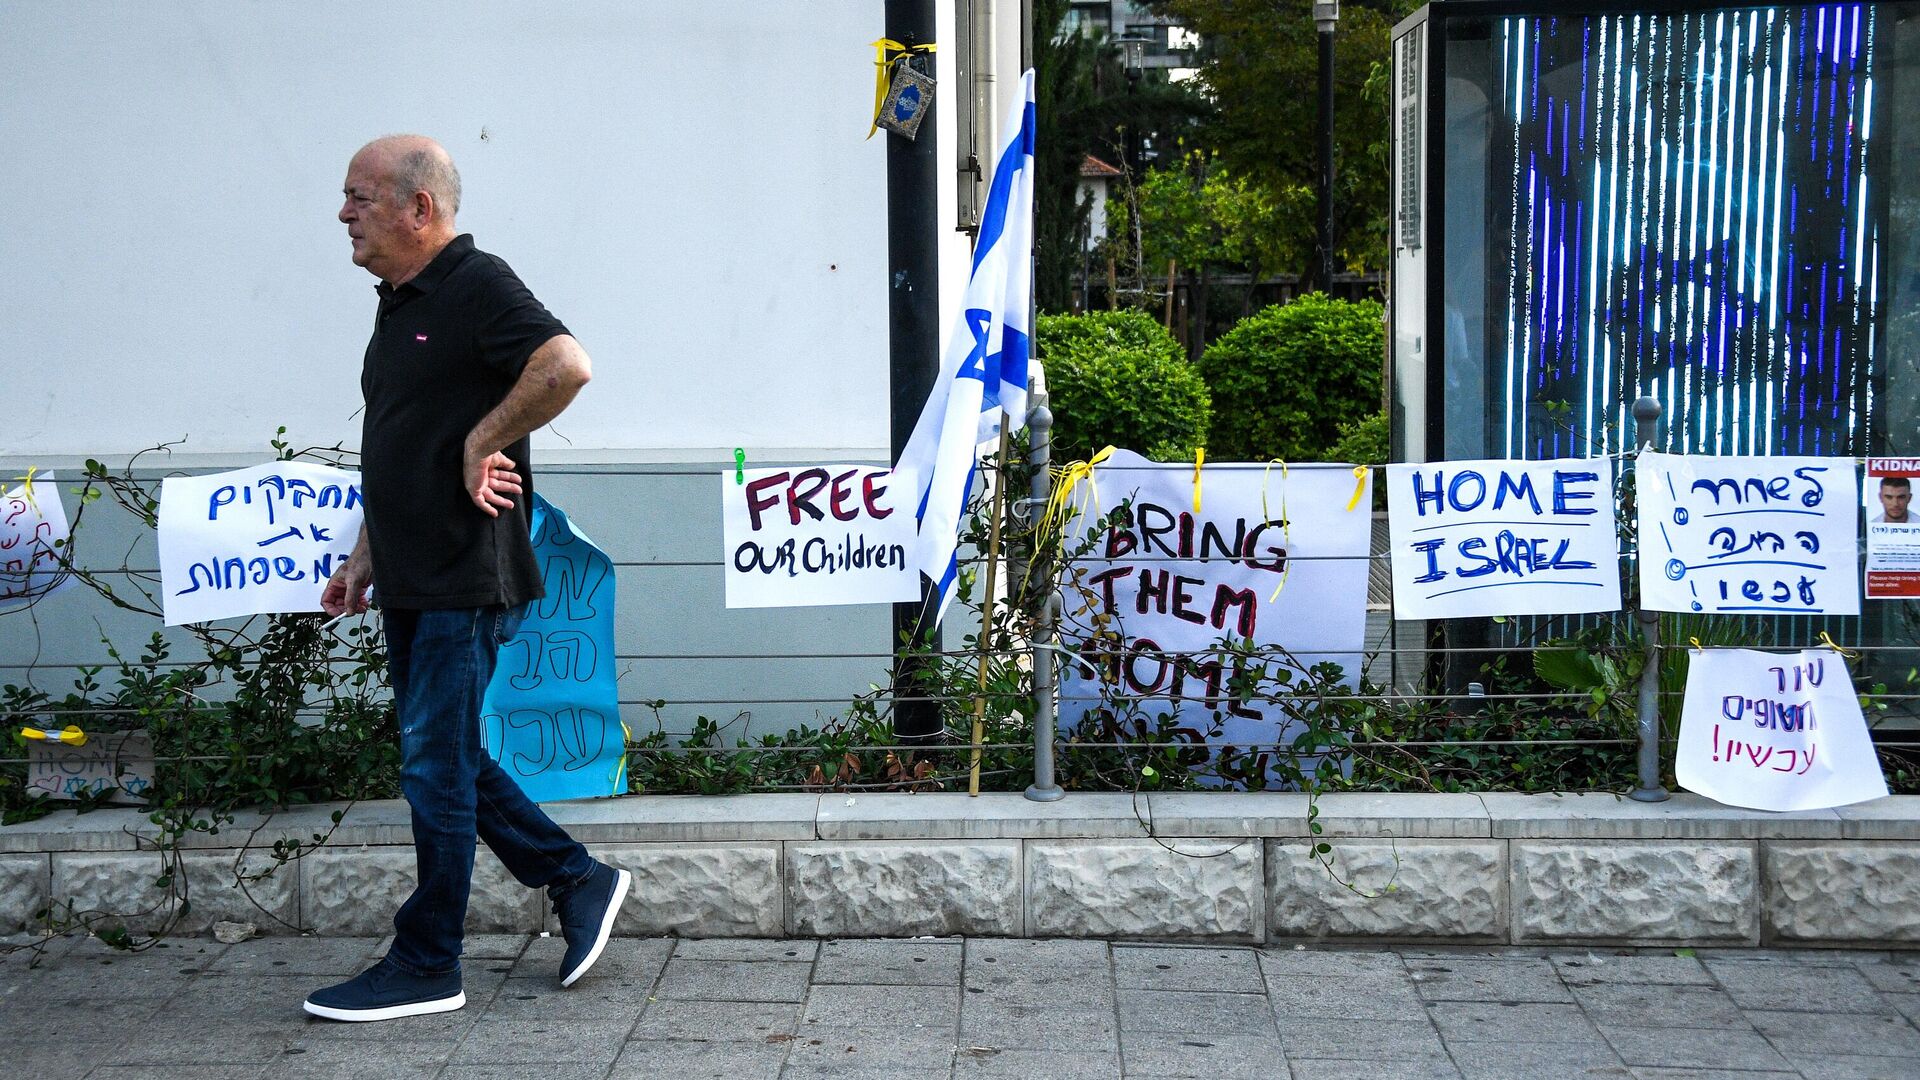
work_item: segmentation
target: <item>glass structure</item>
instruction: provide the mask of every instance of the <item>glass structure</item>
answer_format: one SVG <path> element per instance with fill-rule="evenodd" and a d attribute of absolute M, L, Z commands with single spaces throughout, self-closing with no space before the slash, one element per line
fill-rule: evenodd
<path fill-rule="evenodd" d="M 1914 399 L 1915 228 L 1920 191 L 1919 4 L 1667 5 L 1502 4 L 1464 1 L 1432 3 L 1396 31 L 1396 259 L 1392 284 L 1395 397 L 1402 459 L 1565 457 L 1616 452 L 1633 445 L 1632 401 L 1648 395 L 1662 404 L 1659 449 L 1704 454 L 1853 454 L 1920 450 Z"/>

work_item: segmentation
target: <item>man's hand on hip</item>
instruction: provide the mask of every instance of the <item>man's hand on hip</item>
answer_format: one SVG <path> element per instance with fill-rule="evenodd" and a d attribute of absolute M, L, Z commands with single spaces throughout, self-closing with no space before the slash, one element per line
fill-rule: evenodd
<path fill-rule="evenodd" d="M 335 618 L 348 614 L 358 614 L 368 610 L 367 591 L 371 581 L 370 568 L 366 562 L 350 558 L 335 571 L 324 588 L 320 603 L 326 614 Z"/>
<path fill-rule="evenodd" d="M 463 474 L 466 493 L 478 508 L 490 516 L 498 517 L 500 510 L 514 507 L 512 496 L 520 494 L 522 490 L 519 474 L 514 471 L 515 463 L 498 451 L 481 456 L 471 449 L 465 455 Z"/>

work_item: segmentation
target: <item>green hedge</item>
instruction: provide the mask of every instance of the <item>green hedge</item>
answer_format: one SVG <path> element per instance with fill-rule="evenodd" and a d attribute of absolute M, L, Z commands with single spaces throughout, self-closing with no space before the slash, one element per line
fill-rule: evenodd
<path fill-rule="evenodd" d="M 1177 341 L 1153 318 L 1137 311 L 1112 311 L 1073 315 L 1041 315 L 1036 334 L 1037 355 L 1044 366 L 1053 419 L 1054 462 L 1083 459 L 1107 445 L 1139 452 L 1158 461 L 1191 460 L 1196 449 L 1206 444 L 1212 407 L 1207 388 L 1198 371 L 1185 358 Z"/>
<path fill-rule="evenodd" d="M 1277 458 L 1292 461 L 1327 460 L 1346 430 L 1380 410 L 1382 368 L 1385 344 L 1382 305 L 1374 301 L 1346 302 L 1313 293 L 1250 315 L 1206 349 L 1198 365 L 1216 404 L 1208 456 L 1220 460 L 1262 461 Z"/>

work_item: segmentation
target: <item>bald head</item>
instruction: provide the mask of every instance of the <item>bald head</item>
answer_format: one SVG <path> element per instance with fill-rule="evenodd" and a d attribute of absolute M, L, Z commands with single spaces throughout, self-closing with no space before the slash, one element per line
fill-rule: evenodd
<path fill-rule="evenodd" d="M 460 199 L 460 177 L 445 149 L 432 139 L 417 135 L 390 135 L 372 141 L 355 154 L 349 166 L 339 220 L 348 226 L 353 246 L 353 261 L 391 284 L 398 285 L 421 271 L 456 235 L 454 221 Z"/>
<path fill-rule="evenodd" d="M 388 177 L 391 199 L 397 203 L 405 203 L 417 193 L 424 192 L 431 196 L 437 210 L 444 215 L 450 226 L 459 208 L 461 189 L 460 176 L 447 151 L 433 139 L 421 135 L 401 134 L 384 136 L 369 143 L 356 156 L 371 154 L 383 165 Z"/>

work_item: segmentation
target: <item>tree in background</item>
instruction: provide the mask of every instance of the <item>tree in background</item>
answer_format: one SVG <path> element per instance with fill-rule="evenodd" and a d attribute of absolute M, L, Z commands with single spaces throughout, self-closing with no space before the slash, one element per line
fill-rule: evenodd
<path fill-rule="evenodd" d="M 1129 87 L 1117 48 L 1105 39 L 1062 29 L 1070 7 L 1068 0 L 1035 0 L 1033 7 L 1036 119 L 1035 205 L 1036 301 L 1041 310 L 1062 311 L 1070 309 L 1075 271 L 1083 265 L 1091 204 L 1079 192 L 1081 162 L 1091 154 L 1123 168 L 1126 125 L 1150 135 L 1155 146 L 1176 144 L 1181 132 L 1192 129 L 1205 104 L 1185 88 L 1166 84 L 1163 75 L 1154 74 Z"/>
<path fill-rule="evenodd" d="M 1150 169 L 1130 199 L 1113 199 L 1109 208 L 1109 245 L 1128 268 L 1128 277 L 1142 283 L 1163 278 L 1170 263 L 1189 288 L 1191 325 L 1202 329 L 1208 325 L 1212 295 L 1212 274 L 1223 268 L 1244 269 L 1255 283 L 1269 269 L 1303 265 L 1312 248 L 1299 248 L 1285 221 L 1302 213 L 1311 214 L 1312 192 L 1288 192 L 1284 202 L 1209 158 L 1203 151 L 1193 151 L 1169 167 Z M 1206 343 L 1204 328 L 1186 343 L 1191 354 L 1198 354 Z M 1253 293 L 1251 286 L 1243 292 L 1237 318 L 1249 315 Z M 1135 229 L 1133 205 L 1138 205 L 1139 228 Z"/>
<path fill-rule="evenodd" d="M 1199 84 L 1214 104 L 1197 137 L 1228 170 L 1267 192 L 1270 201 L 1289 210 L 1275 221 L 1275 244 L 1290 252 L 1312 252 L 1315 232 L 1314 195 L 1318 173 L 1318 47 L 1310 0 L 1149 0 L 1152 10 L 1174 17 L 1201 36 Z M 1344 0 L 1338 26 L 1335 69 L 1335 265 L 1352 272 L 1379 271 L 1387 262 L 1389 218 L 1390 31 L 1393 24 L 1420 6 L 1415 0 Z M 1311 259 L 1297 256 L 1289 269 L 1310 270 Z"/>

